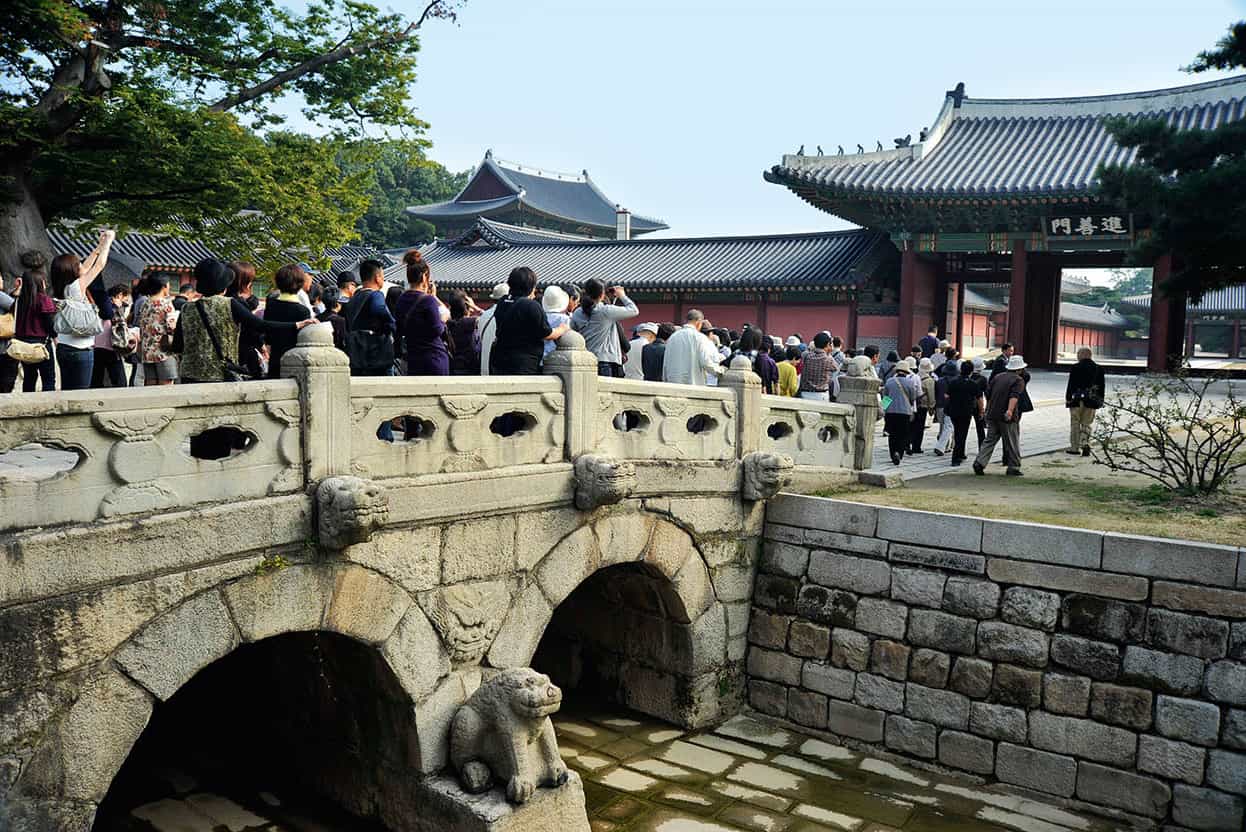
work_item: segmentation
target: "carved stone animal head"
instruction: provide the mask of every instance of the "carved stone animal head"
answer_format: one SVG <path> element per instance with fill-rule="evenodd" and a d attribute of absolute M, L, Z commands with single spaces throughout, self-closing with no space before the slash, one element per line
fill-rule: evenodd
<path fill-rule="evenodd" d="M 790 482 L 794 465 L 792 458 L 786 455 L 762 452 L 755 452 L 745 456 L 743 463 L 742 495 L 744 499 L 752 501 L 766 500 L 772 497 Z"/>
<path fill-rule="evenodd" d="M 318 527 L 320 543 L 328 548 L 340 550 L 352 545 L 368 541 L 376 529 L 381 527 L 388 521 L 388 498 L 383 488 L 374 482 L 353 476 L 330 477 L 321 481 L 317 488 Z"/>
<path fill-rule="evenodd" d="M 629 462 L 617 460 L 611 457 L 584 454 L 576 458 L 574 465 L 574 473 L 576 484 L 576 508 L 587 511 L 604 505 L 615 504 L 632 494 L 636 486 L 636 475 L 634 466 Z"/>
<path fill-rule="evenodd" d="M 504 583 L 494 582 L 479 585 L 463 584 L 435 590 L 422 597 L 421 603 L 443 641 L 454 664 L 473 663 L 480 659 L 496 635 L 511 598 Z"/>
<path fill-rule="evenodd" d="M 504 671 L 486 683 L 496 687 L 504 692 L 511 711 L 521 719 L 542 719 L 558 711 L 562 701 L 562 692 L 546 675 L 529 668 L 515 668 Z"/>

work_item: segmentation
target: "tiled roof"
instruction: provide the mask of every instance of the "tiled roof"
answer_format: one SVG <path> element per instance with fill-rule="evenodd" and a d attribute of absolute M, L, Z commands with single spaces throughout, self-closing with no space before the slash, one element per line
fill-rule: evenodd
<path fill-rule="evenodd" d="M 616 205 L 591 181 L 586 170 L 580 175 L 556 174 L 517 164 L 494 159 L 490 150 L 462 192 L 452 201 L 406 208 L 407 213 L 433 223 L 469 222 L 475 218 L 509 214 L 520 208 L 572 225 L 590 227 L 600 236 L 614 237 L 616 221 Z M 641 234 L 668 228 L 662 221 L 634 214 L 631 219 L 632 233 Z M 470 198 L 478 192 L 489 193 L 487 198 Z"/>
<path fill-rule="evenodd" d="M 1124 328 L 1127 324 L 1126 319 L 1117 312 L 1100 307 L 1062 301 L 1060 305 L 1060 322 L 1077 325 L 1113 328 Z M 1004 311 L 1008 308 L 1006 304 L 977 291 L 967 285 L 964 288 L 964 307 L 991 312 Z"/>
<path fill-rule="evenodd" d="M 1198 303 L 1187 303 L 1187 309 L 1191 312 L 1197 314 L 1246 313 L 1246 285 L 1237 285 L 1224 288 L 1207 291 Z M 1151 294 L 1123 297 L 1120 303 L 1138 308 L 1149 309 L 1151 304 Z"/>
<path fill-rule="evenodd" d="M 1003 304 L 976 291 L 966 284 L 964 287 L 964 307 L 993 312 L 998 311 L 1004 311 L 1007 307 Z"/>
<path fill-rule="evenodd" d="M 1128 325 L 1128 321 L 1116 311 L 1102 307 L 1090 306 L 1065 302 L 1061 302 L 1060 307 L 1060 322 L 1080 325 L 1111 328 L 1123 328 Z"/>
<path fill-rule="evenodd" d="M 1209 129 L 1246 116 L 1246 75 L 1184 87 L 1128 94 L 1076 98 L 1009 100 L 967 98 L 962 87 L 948 93 L 942 108 L 925 141 L 890 150 L 858 154 L 811 156 L 789 155 L 764 175 L 768 181 L 794 187 L 812 187 L 850 197 L 956 198 L 1081 196 L 1096 187 L 1095 172 L 1101 163 L 1132 164 L 1137 150 L 1120 148 L 1104 127 L 1107 116 L 1158 117 L 1182 129 Z"/>
<path fill-rule="evenodd" d="M 579 284 L 592 277 L 634 289 L 672 289 L 825 288 L 857 286 L 865 280 L 881 259 L 896 252 L 884 234 L 865 230 L 768 236 L 629 240 L 521 239 L 512 227 L 478 219 L 476 227 L 457 240 L 439 242 L 423 252 L 439 287 L 486 288 L 505 279 L 513 267 L 528 266 L 536 272 L 541 283 Z"/>
<path fill-rule="evenodd" d="M 164 235 L 131 232 L 119 235 L 113 246 L 113 252 L 131 257 L 148 267 L 160 266 L 190 269 L 202 259 L 217 256 L 200 242 Z M 85 258 L 98 244 L 98 232 L 94 229 L 79 231 L 50 228 L 48 232 L 53 254 L 72 253 Z"/>

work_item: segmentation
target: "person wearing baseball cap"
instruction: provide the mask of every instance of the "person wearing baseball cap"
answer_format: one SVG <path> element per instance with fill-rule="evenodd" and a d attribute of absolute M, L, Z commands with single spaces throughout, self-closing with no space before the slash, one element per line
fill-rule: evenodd
<path fill-rule="evenodd" d="M 636 380 L 644 380 L 644 376 L 642 360 L 643 349 L 657 338 L 658 330 L 658 325 L 649 321 L 638 325 L 635 329 L 635 336 L 630 342 L 630 348 L 625 358 L 625 362 L 623 366 L 624 378 Z"/>
<path fill-rule="evenodd" d="M 496 324 L 494 320 L 498 301 L 506 297 L 509 292 L 508 282 L 503 281 L 493 286 L 490 295 L 490 300 L 494 302 L 494 305 L 485 310 L 480 316 L 477 324 L 480 335 L 481 375 L 489 375 L 489 364 L 492 347 L 497 333 Z"/>
<path fill-rule="evenodd" d="M 1006 474 L 1010 476 L 1021 476 L 1020 423 L 1024 402 L 1029 400 L 1025 390 L 1026 383 L 1021 373 L 1027 366 L 1022 355 L 1014 354 L 1008 358 L 1003 370 L 993 375 L 989 382 L 987 396 L 987 435 L 973 464 L 975 475 L 983 475 L 996 445 L 1002 440 Z"/>

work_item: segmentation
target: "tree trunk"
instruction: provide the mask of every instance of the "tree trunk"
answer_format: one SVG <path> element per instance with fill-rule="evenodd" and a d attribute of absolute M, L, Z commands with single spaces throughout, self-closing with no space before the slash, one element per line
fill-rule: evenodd
<path fill-rule="evenodd" d="M 42 214 L 31 185 L 28 173 L 29 160 L 17 159 L 6 163 L 0 171 L 0 179 L 5 185 L 5 192 L 0 197 L 0 271 L 3 275 L 5 288 L 11 290 L 14 278 L 24 271 L 21 261 L 22 254 L 34 250 L 41 250 L 50 262 L 51 246 Z"/>

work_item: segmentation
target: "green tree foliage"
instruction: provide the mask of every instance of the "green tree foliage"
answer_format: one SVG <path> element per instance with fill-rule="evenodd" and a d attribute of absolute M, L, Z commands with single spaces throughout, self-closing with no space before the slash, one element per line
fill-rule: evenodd
<path fill-rule="evenodd" d="M 441 165 L 425 159 L 419 147 L 413 147 L 407 142 L 392 142 L 381 145 L 373 157 L 360 161 L 350 156 L 343 157 L 343 171 L 356 174 L 366 165 L 371 178 L 368 192 L 371 201 L 367 211 L 356 223 L 358 234 L 364 244 L 381 249 L 397 248 L 427 243 L 434 239 L 435 229 L 433 225 L 404 213 L 406 207 L 452 199 L 467 183 L 469 172 L 452 173 Z"/>
<path fill-rule="evenodd" d="M 1136 117 L 1112 119 L 1107 127 L 1121 146 L 1137 148 L 1137 161 L 1131 166 L 1103 166 L 1099 172 L 1103 195 L 1150 217 L 1152 234 L 1141 241 L 1135 253 L 1136 262 L 1148 264 L 1163 253 L 1174 253 L 1174 269 L 1165 289 L 1171 293 L 1188 292 L 1195 301 L 1210 289 L 1246 282 L 1246 167 L 1246 120 L 1231 122 L 1212 130 L 1184 130 L 1169 126 L 1163 120 Z M 1201 53 L 1188 71 L 1246 67 L 1246 21 L 1235 24 L 1213 50 Z"/>
<path fill-rule="evenodd" d="M 12 272 L 22 251 L 47 247 L 46 222 L 81 218 L 129 227 L 162 228 L 175 219 L 219 247 L 266 253 L 282 249 L 311 254 L 356 237 L 355 224 L 367 207 L 371 175 L 365 170 L 344 170 L 337 161 L 345 155 L 367 158 L 371 130 L 397 131 L 418 148 L 424 127 L 409 104 L 421 26 L 431 18 L 453 18 L 463 0 L 433 0 L 416 5 L 419 15 L 409 18 L 357 0 L 313 0 L 298 12 L 270 0 L 11 0 L 0 4 L 0 188 L 0 269 Z M 283 131 L 281 110 L 295 106 L 326 135 L 317 140 Z"/>

